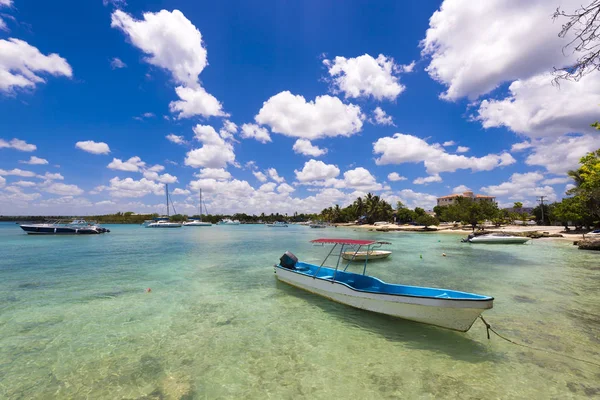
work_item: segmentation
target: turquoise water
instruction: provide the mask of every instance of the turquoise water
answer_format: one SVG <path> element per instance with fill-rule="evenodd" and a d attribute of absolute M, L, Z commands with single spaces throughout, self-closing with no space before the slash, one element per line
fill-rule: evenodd
<path fill-rule="evenodd" d="M 113 231 L 107 235 L 72 237 L 28 237 L 14 224 L 0 224 L 0 399 L 234 399 L 247 398 L 300 399 L 460 398 L 465 399 L 558 399 L 600 396 L 600 367 L 512 345 L 493 336 L 488 342 L 483 324 L 479 321 L 465 334 L 373 314 L 337 304 L 276 281 L 272 266 L 285 250 L 291 250 L 303 261 L 320 262 L 330 248 L 313 246 L 308 241 L 320 236 L 390 240 L 394 253 L 391 259 L 371 264 L 368 272 L 388 282 L 443 287 L 495 296 L 495 308 L 483 314 L 496 329 L 515 340 L 600 363 L 600 254 L 579 251 L 568 242 L 535 241 L 529 245 L 481 246 L 463 244 L 453 234 L 372 233 L 341 228 L 316 231 L 299 225 L 274 230 L 263 226 L 220 226 L 173 229 L 145 229 L 139 226 L 107 226 Z"/>

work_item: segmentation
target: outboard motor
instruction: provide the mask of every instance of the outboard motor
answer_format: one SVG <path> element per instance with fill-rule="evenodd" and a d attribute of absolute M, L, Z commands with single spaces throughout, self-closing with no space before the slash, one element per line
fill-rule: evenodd
<path fill-rule="evenodd" d="M 282 256 L 280 259 L 280 265 L 285 268 L 294 270 L 295 268 L 296 263 L 297 265 L 298 259 L 295 255 L 288 251 L 286 251 Z"/>

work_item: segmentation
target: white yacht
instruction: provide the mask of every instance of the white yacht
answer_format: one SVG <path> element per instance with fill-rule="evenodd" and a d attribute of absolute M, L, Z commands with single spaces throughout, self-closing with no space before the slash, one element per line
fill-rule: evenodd
<path fill-rule="evenodd" d="M 477 236 L 469 235 L 464 241 L 475 244 L 524 244 L 531 239 L 527 237 L 515 236 L 509 234 L 497 233 L 491 233 Z"/>
<path fill-rule="evenodd" d="M 203 222 L 202 219 L 202 204 L 203 206 L 202 197 L 202 191 L 200 188 L 199 193 L 199 214 L 200 218 L 198 219 L 191 219 L 183 223 L 183 226 L 211 226 L 213 225 L 209 222 Z"/>
<path fill-rule="evenodd" d="M 157 217 L 152 221 L 148 221 L 144 224 L 146 228 L 178 228 L 182 227 L 182 223 L 172 222 L 170 221 L 169 212 L 169 200 L 168 183 L 165 186 L 166 199 L 167 211 L 167 215 L 164 217 Z M 176 211 L 173 205 L 174 213 Z"/>
<path fill-rule="evenodd" d="M 288 224 L 284 222 L 280 221 L 276 221 L 276 222 L 270 224 L 266 224 L 267 227 L 288 227 Z"/>

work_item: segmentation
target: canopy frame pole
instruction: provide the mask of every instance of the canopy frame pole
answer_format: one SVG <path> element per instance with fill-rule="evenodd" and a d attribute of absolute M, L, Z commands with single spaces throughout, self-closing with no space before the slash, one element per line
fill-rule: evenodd
<path fill-rule="evenodd" d="M 338 256 L 338 260 L 337 261 L 336 266 L 332 279 L 332 285 L 335 281 L 335 278 L 337 273 L 340 261 L 341 260 L 344 249 L 345 244 L 342 244 L 340 252 Z"/>
<path fill-rule="evenodd" d="M 350 260 L 348 262 L 346 266 L 343 271 L 346 271 L 352 261 L 354 261 L 355 258 L 359 251 L 362 246 L 360 244 Z"/>
<path fill-rule="evenodd" d="M 366 269 L 368 261 L 368 260 L 370 249 L 371 246 L 369 245 L 368 244 L 367 249 L 366 256 L 363 271 L 363 277 L 366 273 Z"/>
<path fill-rule="evenodd" d="M 335 248 L 337 247 L 337 242 L 332 248 L 324 260 L 316 271 L 314 275 L 313 274 L 313 279 L 316 278 L 317 275 L 319 271 L 323 266 L 328 258 L 332 253 Z"/>

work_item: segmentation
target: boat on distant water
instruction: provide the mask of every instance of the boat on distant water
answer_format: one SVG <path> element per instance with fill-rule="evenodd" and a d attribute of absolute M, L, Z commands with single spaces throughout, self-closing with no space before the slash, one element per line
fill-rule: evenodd
<path fill-rule="evenodd" d="M 489 234 L 481 235 L 478 236 L 470 235 L 462 241 L 477 244 L 524 244 L 531 239 L 527 237 L 516 236 L 508 234 L 498 233 L 493 233 Z"/>
<path fill-rule="evenodd" d="M 288 227 L 288 224 L 284 222 L 278 221 L 275 222 L 270 224 L 266 224 L 267 227 L 271 227 L 275 228 L 282 227 Z"/>
<path fill-rule="evenodd" d="M 238 220 L 232 220 L 228 218 L 225 218 L 218 222 L 217 225 L 240 225 L 240 221 Z"/>
<path fill-rule="evenodd" d="M 366 247 L 367 251 L 378 242 L 370 240 L 336 239 L 318 239 L 310 242 L 324 244 L 335 244 L 321 266 L 298 261 L 292 253 L 286 252 L 280 259 L 280 263 L 274 266 L 274 272 L 279 280 L 305 290 L 344 304 L 357 308 L 463 332 L 468 331 L 477 318 L 486 310 L 493 307 L 493 297 L 470 293 L 445 289 L 390 284 L 366 274 L 366 260 L 362 274 L 347 272 L 350 261 L 343 270 L 338 268 L 346 245 Z M 323 266 L 337 245 L 342 245 L 335 268 Z"/>
<path fill-rule="evenodd" d="M 309 224 L 310 229 L 311 228 L 318 229 L 327 228 L 327 225 L 323 223 L 319 222 L 315 222 L 317 223 L 313 223 Z"/>
<path fill-rule="evenodd" d="M 67 223 L 58 220 L 51 222 L 36 224 L 21 224 L 20 226 L 27 234 L 44 235 L 65 235 L 88 234 L 98 234 L 110 232 L 110 230 L 102 227 L 99 225 L 82 219 L 78 219 Z"/>
<path fill-rule="evenodd" d="M 155 220 L 147 221 L 144 224 L 146 228 L 178 228 L 182 227 L 182 223 L 172 222 L 170 220 L 169 212 L 170 208 L 169 203 L 169 199 L 168 184 L 165 184 L 166 204 L 167 215 L 164 217 L 158 217 L 153 219 Z M 176 211 L 173 204 L 174 213 Z"/>
<path fill-rule="evenodd" d="M 380 241 L 375 243 L 371 246 L 369 250 L 360 251 L 359 249 L 348 251 L 346 251 L 341 254 L 343 259 L 349 261 L 363 261 L 384 259 L 389 257 L 392 253 L 392 251 L 384 250 L 378 250 L 384 245 L 388 245 L 392 243 L 388 242 Z"/>
<path fill-rule="evenodd" d="M 202 219 L 202 204 L 203 206 L 202 197 L 202 189 L 200 189 L 199 192 L 199 219 L 191 219 L 183 223 L 183 226 L 211 226 L 213 225 L 209 222 L 203 222 Z"/>

